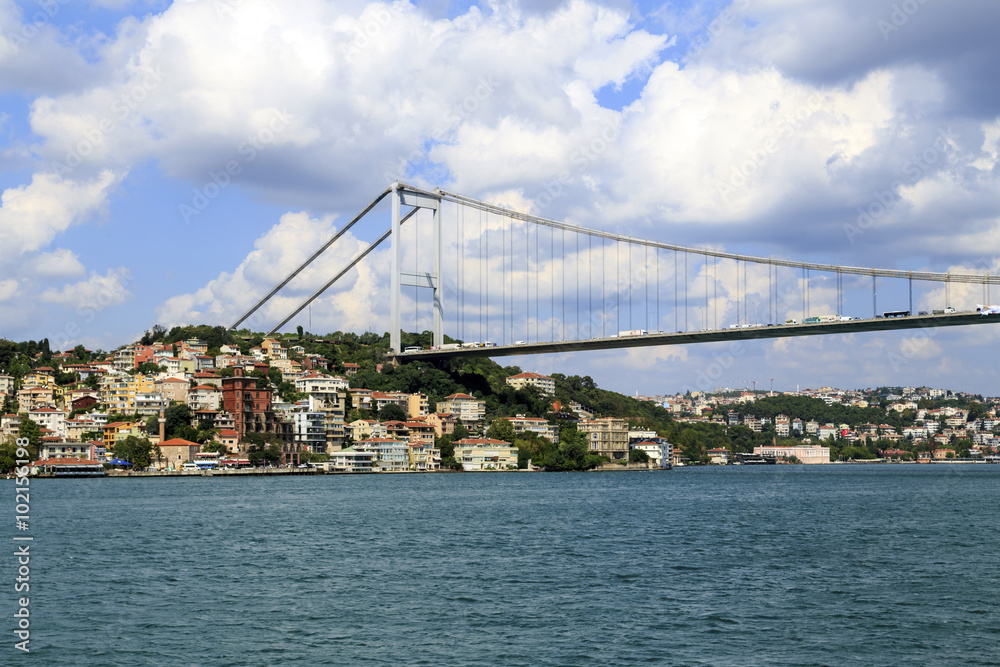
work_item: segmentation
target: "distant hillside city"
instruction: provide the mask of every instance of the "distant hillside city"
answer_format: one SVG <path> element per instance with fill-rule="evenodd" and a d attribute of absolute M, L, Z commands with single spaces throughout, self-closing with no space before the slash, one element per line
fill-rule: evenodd
<path fill-rule="evenodd" d="M 151 329 L 139 340 L 109 352 L 78 347 L 65 351 L 51 351 L 47 340 L 16 343 L 0 339 L 0 472 L 15 468 L 15 441 L 30 442 L 33 469 L 39 472 L 114 469 L 169 471 L 210 468 L 307 467 L 326 472 L 406 472 L 514 470 L 667 469 L 675 466 L 772 462 L 813 464 L 849 461 L 949 462 L 997 460 L 998 399 L 923 387 L 841 390 L 828 387 L 792 392 L 723 389 L 670 396 L 631 397 L 598 388 L 590 377 L 540 373 L 481 359 L 392 364 L 387 335 L 336 332 L 320 336 L 302 331 L 271 336 L 204 325 Z M 430 333 L 404 334 L 404 346 L 428 346 Z"/>

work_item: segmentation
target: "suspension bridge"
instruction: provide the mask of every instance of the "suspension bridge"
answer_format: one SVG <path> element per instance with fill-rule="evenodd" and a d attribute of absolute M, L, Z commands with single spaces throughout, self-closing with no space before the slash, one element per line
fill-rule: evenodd
<path fill-rule="evenodd" d="M 376 197 L 330 239 L 229 327 L 235 330 L 368 215 L 386 198 L 390 198 L 390 227 L 343 266 L 341 270 L 268 332 L 280 330 L 386 241 L 390 240 L 390 293 L 383 298 L 389 303 L 391 348 L 399 359 L 433 359 L 466 356 L 505 356 L 634 347 L 1000 323 L 1000 314 L 982 315 L 969 303 L 951 304 L 953 297 L 990 304 L 992 286 L 1000 284 L 1000 276 L 844 266 L 748 255 L 637 238 L 541 217 L 438 189 L 429 191 L 396 182 Z M 402 347 L 402 329 L 412 323 L 414 332 L 431 331 L 429 345 Z M 914 310 L 915 288 L 917 300 L 936 304 L 926 311 Z"/>

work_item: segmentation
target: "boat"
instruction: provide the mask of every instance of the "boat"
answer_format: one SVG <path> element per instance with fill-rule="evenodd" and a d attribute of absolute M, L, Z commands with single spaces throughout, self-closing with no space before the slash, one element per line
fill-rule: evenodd
<path fill-rule="evenodd" d="M 742 454 L 738 453 L 736 456 L 739 463 L 743 465 L 773 465 L 777 462 L 775 457 L 770 457 L 757 454 Z"/>

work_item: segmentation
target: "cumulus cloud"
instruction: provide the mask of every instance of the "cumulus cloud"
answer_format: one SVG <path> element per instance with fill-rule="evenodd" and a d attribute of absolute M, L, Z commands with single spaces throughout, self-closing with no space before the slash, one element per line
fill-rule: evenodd
<path fill-rule="evenodd" d="M 35 174 L 29 184 L 5 190 L 0 198 L 0 259 L 9 260 L 24 253 L 39 250 L 51 242 L 56 236 L 72 225 L 82 222 L 103 208 L 114 186 L 119 183 L 122 176 L 106 169 L 89 181 L 81 182 L 47 174 Z"/>
<path fill-rule="evenodd" d="M 302 263 L 337 232 L 333 217 L 313 218 L 304 213 L 288 213 L 254 244 L 254 248 L 233 272 L 223 272 L 196 291 L 169 298 L 158 310 L 159 320 L 170 325 L 205 322 L 230 324 Z M 376 251 L 313 305 L 317 325 L 337 330 L 364 330 L 375 322 L 384 325 L 387 302 L 385 251 Z M 294 279 L 281 294 L 267 304 L 250 323 L 257 328 L 268 328 L 282 319 L 310 295 L 342 269 L 354 256 L 368 246 L 349 232 Z M 381 299 L 373 299 L 375 294 L 382 294 Z"/>
<path fill-rule="evenodd" d="M 85 280 L 67 284 L 58 289 L 46 289 L 39 297 L 43 303 L 80 308 L 90 308 L 101 309 L 121 304 L 133 296 L 128 287 L 131 280 L 131 271 L 125 267 L 118 267 L 114 269 L 108 269 L 104 275 L 93 273 Z"/>

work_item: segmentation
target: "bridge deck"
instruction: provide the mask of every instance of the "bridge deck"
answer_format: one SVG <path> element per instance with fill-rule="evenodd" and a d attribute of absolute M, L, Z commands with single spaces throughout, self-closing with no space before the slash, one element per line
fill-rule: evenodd
<path fill-rule="evenodd" d="M 398 361 L 443 359 L 462 357 L 496 357 L 638 347 L 746 340 L 819 335 L 959 326 L 993 323 L 1000 323 L 1000 315 L 982 316 L 976 312 L 937 315 L 921 315 L 898 318 L 876 318 L 841 322 L 761 326 L 747 328 L 669 333 L 651 333 L 641 336 L 601 338 L 572 341 L 563 341 L 442 350 L 425 350 L 402 354 L 397 357 Z"/>

